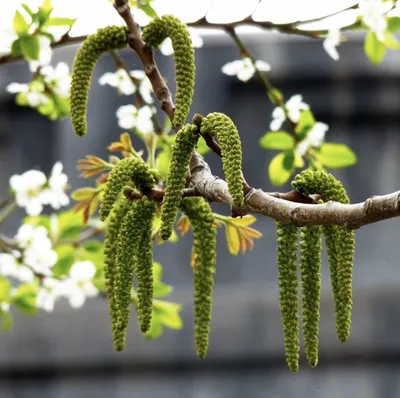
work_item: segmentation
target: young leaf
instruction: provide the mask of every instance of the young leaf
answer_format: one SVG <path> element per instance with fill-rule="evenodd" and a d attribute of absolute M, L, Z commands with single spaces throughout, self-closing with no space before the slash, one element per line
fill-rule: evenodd
<path fill-rule="evenodd" d="M 21 5 L 28 14 L 29 15 L 33 18 L 35 14 L 27 4 L 21 4 Z"/>
<path fill-rule="evenodd" d="M 357 161 L 357 157 L 353 151 L 346 145 L 344 144 L 328 143 L 324 143 L 317 154 L 317 158 L 321 163 L 323 165 L 330 168 L 337 168 L 346 167 L 354 165 Z"/>
<path fill-rule="evenodd" d="M 21 41 L 19 38 L 15 40 L 14 40 L 11 47 L 11 52 L 12 56 L 16 57 L 21 55 L 22 54 Z"/>
<path fill-rule="evenodd" d="M 273 185 L 279 186 L 285 184 L 293 173 L 293 169 L 289 170 L 284 167 L 285 152 L 281 152 L 274 157 L 270 162 L 268 171 L 269 173 L 269 177 Z"/>
<path fill-rule="evenodd" d="M 13 21 L 13 28 L 16 34 L 20 37 L 24 35 L 28 32 L 30 26 L 26 21 L 23 15 L 18 11 L 16 11 Z"/>
<path fill-rule="evenodd" d="M 155 313 L 159 316 L 161 324 L 171 329 L 179 330 L 183 328 L 183 323 L 179 313 L 182 308 L 179 304 L 158 300 L 153 300 L 153 309 Z"/>
<path fill-rule="evenodd" d="M 37 36 L 29 35 L 25 36 L 20 37 L 20 43 L 22 52 L 25 57 L 30 60 L 37 60 L 39 56 L 40 47 L 39 42 Z"/>
<path fill-rule="evenodd" d="M 0 309 L 1 331 L 7 331 L 11 329 L 13 325 L 13 319 L 11 314 L 10 311 L 4 311 Z"/>
<path fill-rule="evenodd" d="M 177 228 L 180 232 L 182 236 L 186 235 L 190 229 L 191 224 L 189 218 L 185 215 L 183 214 L 177 222 L 176 226 Z"/>
<path fill-rule="evenodd" d="M 385 39 L 384 43 L 386 46 L 386 47 L 391 49 L 396 50 L 400 48 L 400 44 L 397 40 L 395 36 L 391 33 L 389 32 L 385 32 Z"/>
<path fill-rule="evenodd" d="M 379 41 L 375 33 L 371 31 L 369 31 L 366 36 L 364 44 L 364 51 L 371 63 L 376 64 L 381 63 L 384 58 L 386 50 L 385 44 Z"/>
<path fill-rule="evenodd" d="M 57 17 L 53 17 L 55 18 L 50 18 L 45 21 L 44 26 L 65 26 L 72 27 L 76 20 L 76 19 L 67 18 Z"/>
<path fill-rule="evenodd" d="M 10 280 L 1 278 L 0 281 L 0 303 L 6 301 L 4 302 L 8 302 L 10 295 L 12 286 L 11 285 Z"/>
<path fill-rule="evenodd" d="M 149 2 L 145 3 L 140 5 L 140 9 L 142 9 L 146 14 L 147 15 L 152 18 L 157 18 L 158 16 L 157 12 L 154 9 L 150 4 Z"/>
<path fill-rule="evenodd" d="M 203 155 L 207 154 L 210 150 L 210 149 L 207 145 L 204 139 L 202 138 L 198 140 L 198 143 L 196 148 L 197 152 L 201 155 Z"/>
<path fill-rule="evenodd" d="M 32 315 L 37 312 L 36 301 L 37 290 L 34 285 L 28 284 L 21 284 L 17 288 L 13 297 L 13 302 L 18 310 L 23 313 L 28 315 Z"/>
<path fill-rule="evenodd" d="M 295 143 L 293 137 L 288 133 L 284 131 L 272 131 L 266 133 L 259 141 L 261 147 L 265 149 L 279 150 L 283 150 L 292 149 Z"/>
<path fill-rule="evenodd" d="M 400 17 L 392 17 L 394 18 L 389 18 L 387 21 L 387 31 L 394 33 L 398 30 L 400 29 Z"/>
<path fill-rule="evenodd" d="M 300 140 L 301 140 L 305 137 L 307 133 L 312 127 L 316 122 L 315 118 L 311 110 L 303 110 L 301 113 L 299 122 L 297 124 L 295 130 L 296 134 L 298 134 Z"/>
<path fill-rule="evenodd" d="M 53 274 L 56 278 L 68 275 L 70 270 L 72 266 L 75 261 L 76 254 L 76 250 L 73 245 L 69 244 L 58 245 L 55 249 L 58 257 L 56 263 L 52 269 Z"/>

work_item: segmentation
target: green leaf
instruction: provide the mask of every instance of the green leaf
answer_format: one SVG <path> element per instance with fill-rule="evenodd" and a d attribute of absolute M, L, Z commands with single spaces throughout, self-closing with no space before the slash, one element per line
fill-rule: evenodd
<path fill-rule="evenodd" d="M 97 189 L 95 188 L 89 187 L 85 187 L 76 190 L 72 192 L 71 197 L 72 199 L 76 201 L 89 200 L 93 198 L 93 196 L 97 194 Z"/>
<path fill-rule="evenodd" d="M 55 277 L 59 277 L 63 276 L 68 275 L 70 270 L 72 266 L 75 261 L 76 255 L 76 249 L 73 245 L 69 244 L 63 244 L 56 246 L 55 250 L 58 256 L 58 260 L 52 269 L 52 271 Z"/>
<path fill-rule="evenodd" d="M 280 186 L 287 182 L 291 175 L 292 175 L 293 169 L 289 170 L 285 169 L 284 162 L 286 154 L 285 152 L 281 152 L 274 157 L 270 162 L 268 171 L 269 173 L 269 177 L 273 185 Z M 286 165 L 288 164 L 288 160 L 286 158 Z M 294 163 L 294 158 L 293 161 Z"/>
<path fill-rule="evenodd" d="M 352 166 L 357 162 L 357 158 L 353 151 L 346 145 L 344 144 L 328 143 L 324 143 L 320 148 L 317 154 L 317 157 L 321 164 L 327 167 L 332 168 L 338 168 Z"/>
<path fill-rule="evenodd" d="M 400 44 L 397 40 L 395 36 L 391 33 L 387 32 L 385 32 L 384 37 L 385 35 L 385 40 L 384 45 L 385 43 L 386 47 L 391 49 L 396 50 L 400 48 Z"/>
<path fill-rule="evenodd" d="M 1 328 L 2 331 L 7 331 L 11 329 L 13 325 L 13 319 L 11 313 L 8 311 L 4 311 L 0 310 Z"/>
<path fill-rule="evenodd" d="M 395 32 L 400 29 L 400 17 L 392 17 L 394 18 L 389 18 L 387 21 L 387 31 L 394 33 Z"/>
<path fill-rule="evenodd" d="M 14 40 L 11 47 L 11 52 L 12 56 L 17 57 L 15 56 L 19 56 L 22 54 L 21 41 L 19 38 L 15 40 Z"/>
<path fill-rule="evenodd" d="M 10 297 L 12 287 L 10 281 L 7 279 L 0 278 L 0 303 L 3 302 L 8 302 Z"/>
<path fill-rule="evenodd" d="M 58 17 L 54 17 L 46 20 L 46 22 L 42 25 L 47 26 L 65 26 L 72 27 L 76 20 L 77 19 L 67 18 Z"/>
<path fill-rule="evenodd" d="M 172 152 L 170 147 L 166 145 L 164 145 L 163 150 L 158 153 L 156 160 L 156 166 L 159 173 L 162 177 L 166 178 L 168 173 Z"/>
<path fill-rule="evenodd" d="M 285 152 L 283 160 L 283 166 L 285 170 L 289 171 L 293 170 L 294 166 L 295 159 L 295 155 L 294 150 L 290 150 Z"/>
<path fill-rule="evenodd" d="M 300 140 L 301 140 L 305 137 L 308 132 L 316 122 L 315 118 L 311 110 L 303 110 L 300 115 L 300 119 L 296 126 L 295 131 L 297 135 L 298 133 L 299 139 Z"/>
<path fill-rule="evenodd" d="M 280 150 L 292 149 L 295 143 L 293 137 L 288 133 L 284 131 L 270 131 L 265 134 L 259 141 L 261 147 L 265 149 Z"/>
<path fill-rule="evenodd" d="M 305 164 L 304 161 L 303 157 L 300 154 L 296 153 L 295 154 L 294 167 L 297 168 L 303 168 Z"/>
<path fill-rule="evenodd" d="M 182 307 L 178 304 L 164 301 L 157 300 L 153 300 L 153 309 L 156 314 L 160 317 L 161 324 L 171 329 L 179 330 L 183 327 L 183 323 L 179 313 Z"/>
<path fill-rule="evenodd" d="M 89 240 L 85 242 L 84 242 L 82 246 L 84 249 L 85 250 L 89 252 L 95 253 L 103 251 L 103 243 L 99 241 L 95 240 Z"/>
<path fill-rule="evenodd" d="M 140 7 L 146 14 L 147 15 L 152 18 L 157 18 L 158 16 L 157 12 L 154 9 L 150 4 L 151 3 L 145 3 L 140 6 Z"/>
<path fill-rule="evenodd" d="M 37 14 L 38 18 L 39 25 L 43 25 L 47 20 L 50 16 L 53 10 L 52 6 L 51 5 L 51 0 L 44 0 L 44 1 Z"/>
<path fill-rule="evenodd" d="M 31 284 L 22 284 L 17 288 L 15 293 L 13 297 L 13 301 L 17 309 L 21 312 L 28 315 L 32 315 L 37 312 L 36 303 L 36 299 L 37 291 L 36 287 Z"/>
<path fill-rule="evenodd" d="M 158 297 L 165 296 L 171 293 L 173 289 L 172 287 L 166 284 L 161 281 L 162 275 L 162 266 L 161 264 L 157 262 L 153 262 L 153 269 L 154 291 L 154 297 Z"/>
<path fill-rule="evenodd" d="M 28 31 L 30 26 L 26 21 L 23 15 L 17 10 L 14 17 L 13 22 L 13 28 L 15 32 L 18 36 L 22 36 L 26 34 L 27 34 Z"/>
<path fill-rule="evenodd" d="M 70 210 L 65 212 L 59 213 L 58 217 L 59 229 L 59 237 L 63 239 L 77 239 L 84 225 L 81 212 L 75 212 L 74 210 Z"/>
<path fill-rule="evenodd" d="M 21 5 L 28 14 L 33 18 L 35 14 L 27 4 L 21 4 Z"/>
<path fill-rule="evenodd" d="M 40 48 L 39 41 L 37 37 L 38 36 L 26 35 L 28 36 L 24 36 L 20 37 L 20 41 L 22 52 L 25 57 L 30 60 L 37 60 L 39 56 Z"/>
<path fill-rule="evenodd" d="M 279 106 L 279 104 L 283 103 L 283 99 L 284 99 L 283 95 L 281 91 L 275 88 L 272 89 L 267 91 L 267 95 L 268 95 L 270 101 L 275 104 Z"/>
<path fill-rule="evenodd" d="M 371 31 L 369 31 L 366 36 L 364 44 L 364 51 L 371 63 L 376 64 L 381 63 L 384 58 L 386 50 L 385 44 L 378 40 L 375 33 Z"/>
<path fill-rule="evenodd" d="M 210 150 L 210 149 L 207 145 L 204 139 L 202 138 L 198 140 L 197 149 L 196 147 L 197 152 L 201 155 L 203 155 L 207 154 Z"/>
<path fill-rule="evenodd" d="M 38 216 L 28 216 L 23 219 L 23 223 L 26 224 L 31 224 L 37 227 L 39 226 L 43 226 L 44 227 L 48 230 L 50 229 L 50 217 L 45 215 L 42 215 Z"/>
<path fill-rule="evenodd" d="M 147 339 L 155 339 L 161 336 L 163 332 L 163 325 L 162 327 L 160 316 L 153 310 L 152 315 L 152 319 L 150 329 L 148 330 L 144 336 Z"/>

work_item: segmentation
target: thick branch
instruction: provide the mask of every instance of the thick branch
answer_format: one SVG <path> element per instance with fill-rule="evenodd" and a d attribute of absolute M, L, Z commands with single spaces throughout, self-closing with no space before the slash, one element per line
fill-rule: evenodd
<path fill-rule="evenodd" d="M 353 204 L 342 204 L 334 202 L 318 205 L 294 202 L 286 199 L 294 199 L 297 194 L 289 193 L 284 195 L 277 193 L 269 193 L 253 188 L 246 194 L 244 206 L 237 208 L 233 207 L 233 201 L 226 182 L 212 174 L 209 167 L 199 154 L 192 157 L 191 166 L 192 186 L 205 198 L 211 202 L 217 202 L 224 203 L 232 207 L 233 215 L 242 216 L 249 213 L 258 214 L 272 218 L 276 220 L 292 222 L 299 226 L 312 225 L 342 225 L 349 228 L 356 229 L 368 224 L 400 216 L 400 191 L 385 195 L 372 197 L 361 203 Z"/>

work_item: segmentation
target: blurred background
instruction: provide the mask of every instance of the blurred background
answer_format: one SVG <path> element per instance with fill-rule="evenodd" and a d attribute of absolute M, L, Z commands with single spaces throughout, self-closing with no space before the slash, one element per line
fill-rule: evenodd
<path fill-rule="evenodd" d="M 328 266 L 324 258 L 320 334 L 320 360 L 317 369 L 311 369 L 302 359 L 299 374 L 292 374 L 286 367 L 277 291 L 276 248 L 276 229 L 273 220 L 260 218 L 255 227 L 264 235 L 246 255 L 231 256 L 220 231 L 212 328 L 208 358 L 202 362 L 196 358 L 193 341 L 192 296 L 192 274 L 190 263 L 191 237 L 187 236 L 178 243 L 155 246 L 155 259 L 164 265 L 164 280 L 175 287 L 171 300 L 183 304 L 184 329 L 179 332 L 166 330 L 160 340 L 143 341 L 133 320 L 129 332 L 126 352 L 116 353 L 112 348 L 107 303 L 100 298 L 90 300 L 80 310 L 73 310 L 63 302 L 57 304 L 54 313 L 30 317 L 16 315 L 12 332 L 0 333 L 0 398 L 105 398 L 146 397 L 183 398 L 234 398 L 271 396 L 305 398 L 373 397 L 388 398 L 400 397 L 400 327 L 399 222 L 395 219 L 362 228 L 356 232 L 356 251 L 354 273 L 354 305 L 352 335 L 345 345 L 336 339 Z M 398 128 L 400 122 L 399 53 L 389 51 L 382 65 L 372 67 L 362 51 L 363 34 L 353 34 L 340 49 L 341 59 L 336 63 L 326 54 L 320 41 L 265 32 L 241 35 L 255 57 L 270 62 L 272 69 L 268 76 L 287 98 L 301 93 L 318 120 L 329 125 L 326 141 L 346 143 L 357 153 L 359 161 L 355 166 L 334 172 L 347 189 L 352 202 L 362 201 L 371 195 L 389 193 L 399 189 L 400 173 L 400 139 Z M 118 96 L 113 88 L 99 86 L 98 79 L 102 74 L 115 68 L 112 58 L 105 55 L 97 65 L 90 94 L 88 121 L 89 135 L 80 139 L 72 131 L 70 120 L 51 122 L 33 110 L 14 105 L 14 96 L 6 93 L 5 88 L 9 83 L 29 81 L 29 66 L 21 61 L 0 67 L 0 192 L 5 196 L 10 175 L 36 167 L 48 174 L 55 162 L 61 159 L 73 190 L 86 184 L 78 175 L 75 162 L 87 154 L 106 156 L 106 146 L 124 131 L 117 127 L 116 108 L 127 103 L 127 98 Z M 239 128 L 243 143 L 245 177 L 251 185 L 269 191 L 277 190 L 269 183 L 267 167 L 275 152 L 260 149 L 258 140 L 269 128 L 273 107 L 256 78 L 245 84 L 221 73 L 221 66 L 239 57 L 238 51 L 226 34 L 208 33 L 203 36 L 204 47 L 196 50 L 197 63 L 196 94 L 191 113 L 223 112 L 230 116 Z M 56 50 L 54 62 L 65 61 L 71 66 L 77 45 Z M 162 73 L 173 83 L 174 67 L 171 58 L 159 55 L 158 60 Z M 5 222 L 2 232 L 13 236 L 23 215 L 22 211 Z M 211 153 L 205 156 L 215 174 L 222 175 L 220 160 Z M 131 51 L 122 53 L 130 69 L 140 69 L 140 63 Z M 217 211 L 227 215 L 226 207 L 212 206 Z"/>

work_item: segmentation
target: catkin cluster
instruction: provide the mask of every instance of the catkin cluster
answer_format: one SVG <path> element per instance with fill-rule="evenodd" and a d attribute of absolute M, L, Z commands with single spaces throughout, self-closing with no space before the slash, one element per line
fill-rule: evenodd
<path fill-rule="evenodd" d="M 325 238 L 330 269 L 331 282 L 334 300 L 337 334 L 340 341 L 345 342 L 350 336 L 352 301 L 352 273 L 354 257 L 354 248 L 355 244 L 354 231 L 341 226 L 324 226 L 322 228 Z M 351 202 L 341 182 L 335 179 L 331 174 L 320 171 L 304 171 L 294 178 L 296 179 L 292 182 L 292 186 L 306 195 L 317 193 L 321 195 L 324 201 L 333 201 L 346 204 Z"/>
<path fill-rule="evenodd" d="M 87 124 L 86 119 L 88 96 L 93 72 L 96 62 L 104 52 L 111 50 L 123 49 L 128 45 L 127 38 L 128 28 L 121 26 L 111 26 L 100 29 L 98 29 L 96 33 L 88 36 L 77 53 L 73 64 L 70 97 L 70 104 L 72 124 L 77 135 L 82 136 L 87 133 Z"/>
<path fill-rule="evenodd" d="M 232 196 L 235 205 L 239 206 L 243 205 L 244 201 L 242 170 L 242 150 L 240 138 L 237 128 L 229 117 L 221 113 L 212 113 L 201 119 L 200 133 L 216 136 L 221 147 L 222 160 L 224 172 L 228 186 L 229 191 Z"/>
<path fill-rule="evenodd" d="M 155 18 L 144 28 L 142 36 L 147 45 L 156 48 L 168 37 L 171 39 L 174 52 L 174 56 L 176 75 L 176 85 L 175 108 L 173 122 L 174 128 L 180 128 L 185 124 L 193 98 L 195 81 L 195 60 L 193 47 L 189 32 L 186 25 L 177 18 L 171 15 L 165 15 L 160 18 Z"/>
<path fill-rule="evenodd" d="M 187 216 L 192 224 L 194 239 L 194 256 L 195 260 L 194 273 L 194 308 L 195 338 L 196 352 L 199 358 L 204 359 L 206 355 L 208 348 L 212 306 L 212 296 L 214 281 L 214 277 L 216 258 L 216 229 L 213 224 L 214 218 L 209 204 L 202 198 L 194 197 L 196 198 L 184 198 L 181 203 L 180 208 Z"/>
<path fill-rule="evenodd" d="M 159 232 L 161 239 L 165 240 L 169 239 L 172 233 L 173 226 L 183 194 L 184 190 L 189 163 L 192 152 L 196 145 L 199 138 L 196 126 L 187 124 L 182 129 L 178 131 L 173 148 L 172 153 L 171 161 L 167 178 L 164 197 L 161 209 L 161 227 Z"/>
<path fill-rule="evenodd" d="M 335 305 L 337 332 L 340 340 L 345 341 L 348 337 L 350 332 L 351 310 L 352 301 L 351 297 L 352 271 L 354 248 L 354 232 L 340 226 L 321 227 L 317 226 L 301 227 L 300 240 L 300 268 L 302 307 L 302 326 L 307 362 L 314 367 L 318 362 L 318 342 L 320 311 L 321 279 L 321 232 L 324 232 L 330 266 Z M 278 230 L 278 249 L 279 293 L 287 363 L 292 371 L 298 371 L 299 355 L 298 306 L 297 249 L 297 228 L 294 224 L 277 222 Z M 323 197 L 324 201 L 336 201 L 342 203 L 349 203 L 349 199 L 341 183 L 330 174 L 319 171 L 304 171 L 296 177 L 292 184 L 295 189 L 306 195 L 319 194 Z"/>

